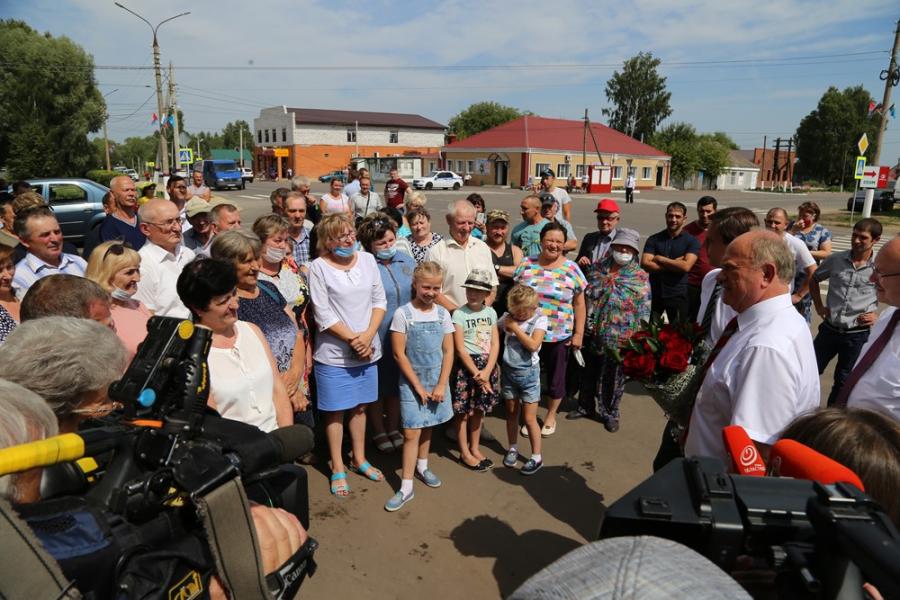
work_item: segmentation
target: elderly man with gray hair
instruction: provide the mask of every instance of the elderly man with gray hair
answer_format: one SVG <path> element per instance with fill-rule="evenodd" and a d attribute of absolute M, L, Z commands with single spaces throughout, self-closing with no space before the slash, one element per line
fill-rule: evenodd
<path fill-rule="evenodd" d="M 475 225 L 476 210 L 473 204 L 465 199 L 450 203 L 446 217 L 450 234 L 430 249 L 426 259 L 440 264 L 445 273 L 441 292 L 437 299 L 437 303 L 451 311 L 467 303 L 464 284 L 470 272 L 475 269 L 482 269 L 490 273 L 493 290 L 485 302 L 489 307 L 492 303 L 499 283 L 493 263 L 491 250 L 485 243 L 471 235 Z"/>
<path fill-rule="evenodd" d="M 729 425 L 738 425 L 744 428 L 764 457 L 783 429 L 798 416 L 820 406 L 820 393 L 818 372 L 811 334 L 804 318 L 793 308 L 790 292 L 795 267 L 792 253 L 779 234 L 768 231 L 752 230 L 737 237 L 726 248 L 718 278 L 722 286 L 723 301 L 738 314 L 726 326 L 701 370 L 702 383 L 692 412 L 685 448 L 685 456 L 714 456 L 730 464 L 722 439 L 722 428 Z"/>
<path fill-rule="evenodd" d="M 0 378 L 20 384 L 41 396 L 57 416 L 60 431 L 66 433 L 76 431 L 79 423 L 84 419 L 104 415 L 113 409 L 107 394 L 108 385 L 121 377 L 127 365 L 127 353 L 121 341 L 111 329 L 91 320 L 72 317 L 45 317 L 24 322 L 11 334 L 0 348 Z"/>
<path fill-rule="evenodd" d="M 0 448 L 6 448 L 43 439 L 57 434 L 58 428 L 57 420 L 49 406 L 41 397 L 24 387 L 11 381 L 0 379 Z M 0 477 L 0 497 L 14 504 L 30 503 L 39 500 L 42 469 L 37 468 Z"/>
<path fill-rule="evenodd" d="M 139 208 L 140 229 L 146 236 L 148 241 L 140 248 L 141 262 L 140 267 L 141 283 L 134 298 L 142 302 L 155 315 L 188 319 L 191 314 L 180 300 L 176 288 L 177 279 L 184 267 L 195 258 L 195 253 L 182 245 L 182 232 L 178 206 L 170 201 L 159 198 L 150 200 Z"/>
<path fill-rule="evenodd" d="M 307 213 L 306 217 L 315 225 L 321 220 L 322 215 L 316 199 L 310 193 L 310 181 L 308 177 L 303 175 L 297 175 L 291 179 L 291 191 L 300 193 L 306 202 L 307 208 Z"/>

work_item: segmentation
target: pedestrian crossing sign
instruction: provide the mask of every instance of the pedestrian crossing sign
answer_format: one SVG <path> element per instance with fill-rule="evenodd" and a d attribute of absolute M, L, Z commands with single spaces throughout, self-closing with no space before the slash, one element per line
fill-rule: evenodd
<path fill-rule="evenodd" d="M 854 179 L 858 180 L 863 178 L 863 173 L 865 169 L 866 165 L 866 158 L 863 156 L 858 156 L 856 159 L 854 175 Z"/>
<path fill-rule="evenodd" d="M 193 150 L 190 148 L 179 148 L 178 159 L 179 164 L 193 164 Z"/>

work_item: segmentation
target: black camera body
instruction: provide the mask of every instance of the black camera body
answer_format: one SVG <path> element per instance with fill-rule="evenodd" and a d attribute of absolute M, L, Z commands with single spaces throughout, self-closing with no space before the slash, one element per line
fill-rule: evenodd
<path fill-rule="evenodd" d="M 852 485 L 841 483 L 825 485 L 812 481 L 784 478 L 729 475 L 719 459 L 698 457 L 673 461 L 606 509 L 600 531 L 600 539 L 628 535 L 652 535 L 679 542 L 705 556 L 728 572 L 735 570 L 738 557 L 749 557 L 775 571 L 779 596 L 786 598 L 862 598 L 862 583 L 869 582 L 876 586 L 885 598 L 900 598 L 900 534 L 878 505 Z"/>

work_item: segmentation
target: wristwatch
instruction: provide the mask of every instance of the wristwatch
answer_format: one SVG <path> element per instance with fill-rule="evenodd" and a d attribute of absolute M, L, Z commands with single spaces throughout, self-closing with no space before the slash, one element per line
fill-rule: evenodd
<path fill-rule="evenodd" d="M 493 264 L 495 272 L 499 273 L 500 269 L 501 269 L 501 265 L 497 264 Z"/>

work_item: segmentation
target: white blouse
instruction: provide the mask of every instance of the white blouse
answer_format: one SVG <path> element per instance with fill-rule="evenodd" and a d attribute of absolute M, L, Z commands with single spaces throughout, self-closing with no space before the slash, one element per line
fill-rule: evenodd
<path fill-rule="evenodd" d="M 262 340 L 253 330 L 249 324 L 243 321 L 237 321 L 235 325 L 237 332 L 235 343 L 232 348 L 210 348 L 208 360 L 211 390 L 219 412 L 223 417 L 254 425 L 266 433 L 278 428 L 273 394 L 274 384 L 274 374 Z"/>

